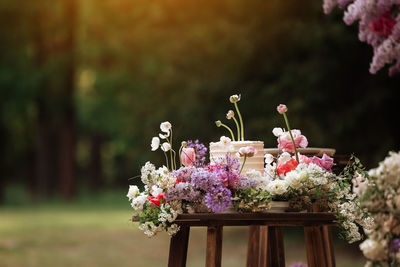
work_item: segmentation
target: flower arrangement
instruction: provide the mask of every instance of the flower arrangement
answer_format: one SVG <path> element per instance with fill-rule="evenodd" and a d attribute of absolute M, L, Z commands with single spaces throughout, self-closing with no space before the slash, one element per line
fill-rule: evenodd
<path fill-rule="evenodd" d="M 365 256 L 368 260 L 366 266 L 373 266 L 377 267 L 390 266 L 400 266 L 400 170 L 400 152 L 390 152 L 388 156 L 381 162 L 377 168 L 372 169 L 367 173 L 361 173 L 354 177 L 353 181 L 355 192 L 361 196 L 361 203 L 363 207 L 368 209 L 375 221 L 374 227 L 366 231 L 368 237 L 364 242 L 360 244 L 360 248 Z"/>
<path fill-rule="evenodd" d="M 394 75 L 400 71 L 400 24 L 399 1 L 395 0 L 323 0 L 324 13 L 330 13 L 335 6 L 345 10 L 343 19 L 345 23 L 349 25 L 359 20 L 359 37 L 360 41 L 366 42 L 372 46 L 374 51 L 374 55 L 369 70 L 373 75 L 387 64 L 393 64 L 389 69 L 389 75 Z"/>
<path fill-rule="evenodd" d="M 197 140 L 182 142 L 178 151 L 179 167 L 176 161 L 176 154 L 173 146 L 171 122 L 163 122 L 160 126 L 162 133 L 152 139 L 151 147 L 154 152 L 160 147 L 165 156 L 166 165 L 159 168 L 148 162 L 141 168 L 141 179 L 145 188 L 141 193 L 137 186 L 130 186 L 128 197 L 139 221 L 139 227 L 148 236 L 154 236 L 157 232 L 164 231 L 173 236 L 180 228 L 174 222 L 178 215 L 182 213 L 215 212 L 268 212 L 274 205 L 275 201 L 288 201 L 290 211 L 328 211 L 337 213 L 337 220 L 342 227 L 345 238 L 352 242 L 360 240 L 359 225 L 368 228 L 372 221 L 361 207 L 357 194 L 352 193 L 352 181 L 354 173 L 364 173 L 358 161 L 349 165 L 341 175 L 336 175 L 331 171 L 334 164 L 333 159 L 325 154 L 321 157 L 308 157 L 299 153 L 298 148 L 305 148 L 308 144 L 307 138 L 297 129 L 290 129 L 287 113 L 288 109 L 285 105 L 279 105 L 277 109 L 284 119 L 287 130 L 280 128 L 273 128 L 273 134 L 277 137 L 278 147 L 282 152 L 276 156 L 264 154 L 262 141 L 260 151 L 246 143 L 253 141 L 239 141 L 241 145 L 235 153 L 234 141 L 222 135 L 218 145 L 223 147 L 221 156 L 207 163 L 206 158 L 207 148 Z M 243 139 L 242 119 L 238 120 L 237 139 Z M 253 163 L 257 153 L 261 153 L 261 172 L 258 167 L 258 159 Z M 235 95 L 232 100 L 239 101 L 240 96 Z M 162 145 L 160 140 L 165 140 Z"/>

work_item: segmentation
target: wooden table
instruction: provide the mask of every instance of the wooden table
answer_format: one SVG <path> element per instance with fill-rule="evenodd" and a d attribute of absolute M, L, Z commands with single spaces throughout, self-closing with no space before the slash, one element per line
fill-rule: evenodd
<path fill-rule="evenodd" d="M 308 264 L 309 267 L 333 267 L 335 264 L 330 227 L 334 225 L 335 215 L 331 213 L 318 212 L 310 213 L 283 212 L 281 213 L 216 213 L 180 214 L 175 222 L 181 227 L 180 231 L 171 238 L 168 265 L 170 267 L 182 267 L 186 266 L 187 251 L 190 231 L 190 227 L 202 226 L 207 228 L 206 267 L 221 267 L 222 250 L 223 226 L 249 226 L 249 235 L 247 259 L 247 267 L 253 267 L 260 266 L 281 267 L 285 266 L 283 235 L 283 226 L 300 226 L 304 228 L 305 242 Z"/>

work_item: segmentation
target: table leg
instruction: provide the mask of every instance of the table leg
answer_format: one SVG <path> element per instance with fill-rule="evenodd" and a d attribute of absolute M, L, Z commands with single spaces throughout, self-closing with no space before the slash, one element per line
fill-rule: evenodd
<path fill-rule="evenodd" d="M 327 226 L 305 226 L 304 229 L 306 247 L 308 264 L 309 267 L 335 267 L 335 262 L 333 250 L 332 239 L 331 235 L 330 230 Z"/>
<path fill-rule="evenodd" d="M 266 266 L 267 262 L 267 241 L 268 227 L 266 226 L 254 225 L 249 227 L 249 237 L 248 241 L 247 262 L 247 267 L 257 267 Z"/>
<path fill-rule="evenodd" d="M 180 230 L 172 237 L 171 236 L 169 254 L 168 267 L 185 267 L 186 265 L 187 251 L 189 238 L 190 228 L 189 226 L 181 226 Z"/>
<path fill-rule="evenodd" d="M 221 226 L 208 226 L 207 233 L 207 237 L 206 258 L 206 267 L 221 267 L 222 253 L 222 245 L 223 227 Z"/>
<path fill-rule="evenodd" d="M 285 267 L 284 245 L 283 236 L 283 231 L 282 227 L 276 226 L 268 226 L 267 239 L 267 266 L 272 267 Z"/>

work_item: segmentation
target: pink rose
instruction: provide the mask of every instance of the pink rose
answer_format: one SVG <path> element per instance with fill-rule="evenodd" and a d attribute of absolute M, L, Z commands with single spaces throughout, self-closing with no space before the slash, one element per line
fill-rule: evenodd
<path fill-rule="evenodd" d="M 282 114 L 286 113 L 288 109 L 286 105 L 282 104 L 281 104 L 277 107 L 277 111 L 281 114 Z"/>
<path fill-rule="evenodd" d="M 334 159 L 325 154 L 323 154 L 322 158 L 319 158 L 315 156 L 311 159 L 311 163 L 313 163 L 328 171 L 331 171 L 332 167 L 335 165 L 334 160 Z"/>
<path fill-rule="evenodd" d="M 290 133 L 287 131 L 280 135 L 277 140 L 278 140 L 278 149 L 279 149 L 285 152 L 289 152 L 294 153 L 294 149 L 292 140 L 290 136 Z M 296 147 L 306 148 L 308 146 L 308 142 L 307 138 L 303 135 L 301 135 L 301 131 L 299 130 L 291 130 Z"/>
<path fill-rule="evenodd" d="M 195 162 L 195 152 L 194 148 L 188 148 L 184 147 L 182 150 L 181 155 L 181 163 L 185 166 L 187 167 L 193 165 Z"/>
<path fill-rule="evenodd" d="M 252 146 L 247 146 L 245 147 L 241 147 L 238 152 L 239 156 L 242 157 L 246 156 L 247 157 L 253 157 L 257 152 L 257 150 Z"/>

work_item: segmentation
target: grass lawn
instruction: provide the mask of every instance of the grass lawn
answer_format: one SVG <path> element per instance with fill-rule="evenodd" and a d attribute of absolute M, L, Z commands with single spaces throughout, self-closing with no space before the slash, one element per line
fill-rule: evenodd
<path fill-rule="evenodd" d="M 169 246 L 169 238 L 167 234 L 162 233 L 151 239 L 145 237 L 143 233 L 137 229 L 137 224 L 129 221 L 132 214 L 127 201 L 122 204 L 108 207 L 88 204 L 70 205 L 61 204 L 53 205 L 45 205 L 16 208 L 6 207 L 0 208 L 0 267 L 51 266 L 119 266 L 142 267 L 167 266 Z M 222 265 L 228 267 L 245 266 L 247 239 L 247 229 L 243 227 L 227 227 L 224 231 L 223 256 Z M 288 265 L 296 260 L 305 262 L 306 258 L 301 229 L 291 228 L 285 232 L 285 242 L 286 256 Z M 196 228 L 191 232 L 188 256 L 188 267 L 204 266 L 205 254 L 205 228 Z M 357 247 L 348 245 L 344 241 L 336 240 L 335 245 L 337 267 L 354 267 L 363 266 L 364 261 Z"/>

